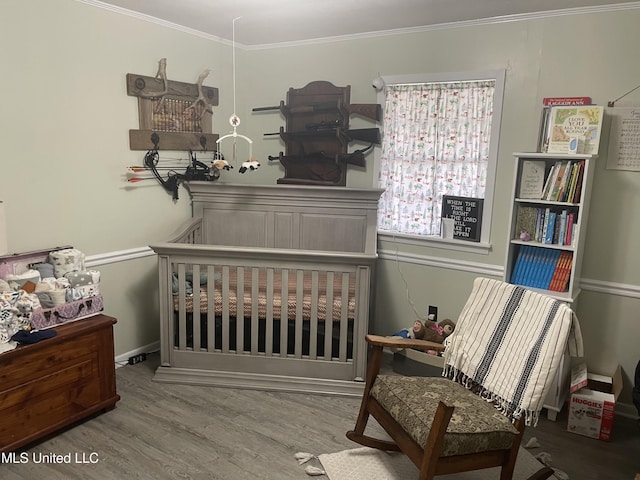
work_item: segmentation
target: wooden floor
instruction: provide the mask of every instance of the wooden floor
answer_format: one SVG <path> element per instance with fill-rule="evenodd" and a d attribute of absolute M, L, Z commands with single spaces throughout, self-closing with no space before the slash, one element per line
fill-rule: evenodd
<path fill-rule="evenodd" d="M 117 387 L 122 399 L 113 410 L 92 418 L 25 450 L 26 463 L 8 463 L 4 457 L 0 469 L 0 479 L 97 479 L 140 479 L 301 480 L 308 478 L 293 457 L 295 452 L 328 453 L 359 446 L 345 439 L 345 431 L 353 427 L 359 404 L 359 399 L 192 386 L 160 384 L 152 381 L 153 372 L 159 361 L 155 353 L 146 362 L 117 369 Z M 562 428 L 565 417 L 561 413 L 557 422 L 542 419 L 538 427 L 527 431 L 525 441 L 535 435 L 542 447 L 529 451 L 535 455 L 541 452 L 550 453 L 553 466 L 563 471 L 573 480 L 633 480 L 636 473 L 640 473 L 640 431 L 633 420 L 617 418 L 612 443 L 605 443 L 569 433 Z M 34 463 L 52 454 L 61 455 L 70 454 L 70 463 Z M 376 426 L 370 433 L 382 433 Z"/>

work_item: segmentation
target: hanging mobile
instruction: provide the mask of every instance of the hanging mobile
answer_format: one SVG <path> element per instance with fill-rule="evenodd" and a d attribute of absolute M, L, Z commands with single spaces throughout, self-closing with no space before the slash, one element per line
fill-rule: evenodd
<path fill-rule="evenodd" d="M 233 129 L 232 133 L 220 137 L 216 142 L 218 151 L 220 151 L 220 145 L 222 141 L 228 138 L 233 138 L 232 160 L 235 164 L 237 151 L 237 144 L 236 139 L 240 138 L 248 142 L 249 146 L 249 160 L 242 163 L 241 167 L 239 170 L 240 173 L 244 173 L 248 170 L 255 170 L 260 166 L 259 162 L 253 158 L 252 151 L 252 140 L 248 137 L 237 133 L 237 128 L 241 122 L 236 113 L 236 78 L 235 45 L 235 22 L 242 17 L 238 17 L 233 20 L 232 43 L 232 53 L 233 57 L 232 61 L 233 73 L 233 94 L 234 112 L 229 119 L 229 123 Z"/>

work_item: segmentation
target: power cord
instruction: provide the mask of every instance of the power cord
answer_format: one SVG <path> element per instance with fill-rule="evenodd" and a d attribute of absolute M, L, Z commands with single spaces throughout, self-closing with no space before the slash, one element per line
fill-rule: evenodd
<path fill-rule="evenodd" d="M 408 304 L 411 306 L 417 319 L 424 321 L 425 320 L 422 315 L 419 314 L 417 309 L 414 303 L 411 298 L 408 283 L 404 275 L 400 266 L 399 257 L 399 249 L 394 232 L 392 236 L 395 249 L 395 261 L 397 269 L 404 284 L 405 288 L 406 296 Z"/>

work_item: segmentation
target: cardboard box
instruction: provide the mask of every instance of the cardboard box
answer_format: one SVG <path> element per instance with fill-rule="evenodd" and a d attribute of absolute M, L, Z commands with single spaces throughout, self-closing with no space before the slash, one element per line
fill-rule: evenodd
<path fill-rule="evenodd" d="M 619 365 L 611 376 L 587 372 L 586 364 L 578 364 L 572 371 L 567 429 L 570 432 L 606 441 L 611 439 L 615 410 L 615 405 L 622 389 L 621 367 Z"/>

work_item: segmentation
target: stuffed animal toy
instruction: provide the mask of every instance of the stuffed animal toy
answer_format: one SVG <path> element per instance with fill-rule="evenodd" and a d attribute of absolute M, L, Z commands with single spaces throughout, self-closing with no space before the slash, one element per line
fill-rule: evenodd
<path fill-rule="evenodd" d="M 420 321 L 416 320 L 411 328 L 406 328 L 392 335 L 391 338 L 419 339 L 424 339 L 426 331 L 425 325 Z"/>
<path fill-rule="evenodd" d="M 255 158 L 251 158 L 250 160 L 243 162 L 240 169 L 239 168 L 239 173 L 243 174 L 244 173 L 248 170 L 255 171 L 259 166 L 260 168 L 260 164 Z"/>
<path fill-rule="evenodd" d="M 223 159 L 215 159 L 213 163 L 214 168 L 218 169 L 219 170 L 223 170 L 223 169 L 228 171 L 234 167 L 225 160 Z"/>
<path fill-rule="evenodd" d="M 425 322 L 425 334 L 423 339 L 437 343 L 443 343 L 445 338 L 449 336 L 453 332 L 455 328 L 455 324 L 449 319 L 445 319 L 438 323 L 429 321 Z"/>

